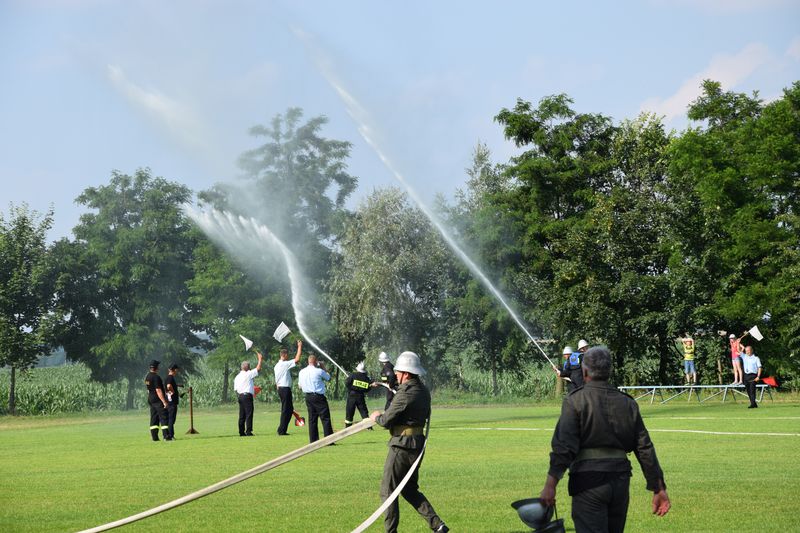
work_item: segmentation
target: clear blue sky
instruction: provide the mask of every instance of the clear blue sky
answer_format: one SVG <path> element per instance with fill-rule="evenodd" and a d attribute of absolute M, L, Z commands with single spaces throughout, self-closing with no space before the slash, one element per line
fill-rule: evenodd
<path fill-rule="evenodd" d="M 800 0 L 675 0 L 526 2 L 210 1 L 0 0 L 0 211 L 7 214 L 9 203 L 25 202 L 41 212 L 54 205 L 56 222 L 50 238 L 68 236 L 83 209 L 73 201 L 86 187 L 107 183 L 112 168 L 128 173 L 147 165 L 154 173 L 201 191 L 215 182 L 235 179 L 237 154 L 255 145 L 246 130 L 295 105 L 304 108 L 307 116 L 326 114 L 331 121 L 323 134 L 354 143 L 349 170 L 361 179 L 354 203 L 375 188 L 397 184 L 360 136 L 335 91 L 329 86 L 294 27 L 310 35 L 337 76 L 366 109 L 382 134 L 383 147 L 409 181 L 428 198 L 438 192 L 449 196 L 463 184 L 473 148 L 479 140 L 488 144 L 498 162 L 516 153 L 492 119 L 502 107 L 512 107 L 518 97 L 534 102 L 546 95 L 565 92 L 574 98 L 577 110 L 607 114 L 618 120 L 635 117 L 644 109 L 664 116 L 669 127 L 684 128 L 686 105 L 697 96 L 700 80 L 711 77 L 736 92 L 758 90 L 765 99 L 773 99 L 800 76 Z"/>

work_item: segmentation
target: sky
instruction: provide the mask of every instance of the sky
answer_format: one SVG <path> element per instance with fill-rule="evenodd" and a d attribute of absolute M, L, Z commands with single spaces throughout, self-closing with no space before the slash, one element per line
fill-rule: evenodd
<path fill-rule="evenodd" d="M 800 78 L 800 0 L 706 0 L 426 2 L 324 1 L 0 0 L 0 214 L 23 202 L 42 213 L 53 207 L 55 220 L 49 239 L 68 237 L 86 208 L 74 202 L 85 188 L 107 184 L 113 169 L 129 174 L 148 166 L 154 175 L 185 184 L 195 192 L 240 177 L 236 157 L 259 144 L 247 131 L 291 107 L 302 107 L 306 117 L 328 116 L 322 136 L 353 143 L 348 171 L 360 179 L 350 207 L 378 188 L 400 185 L 366 141 L 330 80 L 332 75 L 360 105 L 393 167 L 428 201 L 437 193 L 449 197 L 464 184 L 474 148 L 479 141 L 489 146 L 497 163 L 519 153 L 492 118 L 521 99 L 535 103 L 548 94 L 568 93 L 578 112 L 601 113 L 621 122 L 647 110 L 663 117 L 668 128 L 686 129 L 685 107 L 698 96 L 702 79 L 721 81 L 724 89 L 750 93 L 755 90 L 767 101 L 780 97 L 782 90 Z"/>

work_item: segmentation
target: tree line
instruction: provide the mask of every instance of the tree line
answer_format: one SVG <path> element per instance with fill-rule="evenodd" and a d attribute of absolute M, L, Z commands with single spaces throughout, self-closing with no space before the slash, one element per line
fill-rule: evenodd
<path fill-rule="evenodd" d="M 424 356 L 434 386 L 465 387 L 464 373 L 473 368 L 490 374 L 495 394 L 499 375 L 521 375 L 524 368 L 547 365 L 507 313 L 449 250 L 436 229 L 400 189 L 377 189 L 351 210 L 346 205 L 358 182 L 347 170 L 351 143 L 324 138 L 325 116 L 304 120 L 302 110 L 294 108 L 251 130 L 255 146 L 240 156 L 241 179 L 197 193 L 142 168 L 129 175 L 114 170 L 107 185 L 87 188 L 76 200 L 86 208 L 71 237 L 47 243 L 54 212 L 38 213 L 21 204 L 0 215 L 0 366 L 10 366 L 9 412 L 14 412 L 14 373 L 32 367 L 40 356 L 61 345 L 70 360 L 83 362 L 97 381 L 108 383 L 127 378 L 129 407 L 148 359 L 174 360 L 190 370 L 199 356 L 222 376 L 225 399 L 230 375 L 243 355 L 238 334 L 245 332 L 267 351 L 276 348 L 270 333 L 280 321 L 292 324 L 291 294 L 285 270 L 277 260 L 269 275 L 253 275 L 258 256 L 234 258 L 224 253 L 192 224 L 181 208 L 191 202 L 252 217 L 267 224 L 294 251 L 319 298 L 313 305 L 322 321 L 316 339 L 347 368 L 382 351 L 394 353 L 411 348 Z M 681 132 L 667 131 L 660 117 L 648 114 L 616 123 L 604 114 L 576 112 L 567 94 L 544 97 L 536 105 L 522 99 L 493 117 L 520 153 L 504 163 L 495 162 L 487 147 L 478 143 L 462 189 L 436 203 L 446 225 L 508 297 L 535 335 L 554 341 L 547 345 L 551 358 L 559 358 L 560 347 L 581 338 L 608 345 L 615 357 L 618 383 L 674 383 L 681 372 L 675 338 L 688 334 L 696 337 L 702 382 L 717 382 L 726 344 L 719 331 L 738 333 L 757 324 L 766 337 L 755 348 L 770 371 L 797 386 L 800 346 L 800 82 L 795 82 L 775 101 L 723 90 L 718 82 L 704 81 L 701 95 L 687 108 L 691 125 Z"/>

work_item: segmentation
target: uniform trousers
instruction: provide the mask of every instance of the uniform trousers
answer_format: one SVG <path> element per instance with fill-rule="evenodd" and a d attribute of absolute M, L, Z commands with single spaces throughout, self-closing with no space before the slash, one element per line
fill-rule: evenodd
<path fill-rule="evenodd" d="M 312 442 L 319 440 L 318 420 L 322 421 L 324 436 L 330 436 L 333 432 L 329 407 L 326 397 L 322 394 L 314 393 L 305 393 L 305 400 L 308 411 L 308 423 L 309 441 Z"/>
<path fill-rule="evenodd" d="M 576 533 L 622 533 L 625 527 L 629 498 L 630 473 L 626 472 L 599 486 L 582 491 L 572 496 L 572 516 Z"/>
<path fill-rule="evenodd" d="M 175 434 L 174 431 L 174 425 L 177 417 L 178 407 L 178 402 L 168 402 L 167 412 L 168 424 L 168 430 L 169 436 L 166 438 L 174 439 Z"/>
<path fill-rule="evenodd" d="M 278 387 L 277 389 L 281 404 L 281 411 L 278 429 L 277 430 L 278 435 L 283 435 L 287 434 L 288 427 L 294 410 L 291 387 Z"/>
<path fill-rule="evenodd" d="M 750 401 L 750 406 L 757 407 L 756 396 L 756 383 L 755 379 L 758 375 L 754 373 L 745 373 L 744 376 L 744 382 L 746 391 Z"/>
<path fill-rule="evenodd" d="M 162 430 L 164 438 L 167 439 L 168 437 L 167 413 L 160 399 L 156 398 L 155 400 L 149 400 L 150 410 L 150 431 L 152 440 L 159 441 L 158 432 L 160 428 Z"/>
<path fill-rule="evenodd" d="M 253 425 L 253 414 L 254 408 L 253 395 L 249 393 L 238 394 L 239 412 L 238 427 L 240 436 L 252 435 Z"/>
<path fill-rule="evenodd" d="M 369 416 L 364 393 L 354 393 L 350 392 L 348 396 L 346 404 L 345 423 L 349 425 L 353 423 L 353 418 L 357 408 L 362 418 L 362 419 L 370 417 Z"/>
<path fill-rule="evenodd" d="M 410 468 L 421 452 L 421 449 L 409 449 L 390 446 L 384 467 L 380 491 L 381 500 L 385 501 L 399 484 L 408 472 Z M 428 526 L 433 530 L 439 527 L 443 522 L 423 493 L 419 491 L 418 480 L 418 473 L 422 462 L 418 466 L 401 492 L 404 499 L 428 522 Z M 385 531 L 393 533 L 397 531 L 399 523 L 399 503 L 396 499 L 387 509 L 384 516 Z"/>

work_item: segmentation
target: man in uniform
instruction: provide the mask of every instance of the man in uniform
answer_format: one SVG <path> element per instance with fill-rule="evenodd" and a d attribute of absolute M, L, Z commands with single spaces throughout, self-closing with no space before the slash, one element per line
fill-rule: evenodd
<path fill-rule="evenodd" d="M 159 441 L 158 432 L 160 428 L 166 441 L 169 437 L 167 421 L 167 409 L 168 405 L 164 390 L 164 384 L 158 372 L 160 362 L 156 360 L 151 360 L 149 367 L 150 371 L 146 376 L 144 381 L 148 392 L 148 402 L 150 406 L 150 430 L 152 441 Z"/>
<path fill-rule="evenodd" d="M 165 381 L 167 404 L 168 432 L 169 434 L 166 440 L 175 440 L 174 427 L 178 410 L 179 399 L 178 384 L 175 377 L 181 367 L 174 363 L 169 367 L 168 374 Z"/>
<path fill-rule="evenodd" d="M 388 409 L 382 414 L 378 410 L 372 413 L 371 418 L 378 424 L 390 430 L 391 436 L 388 444 L 389 450 L 385 464 L 380 492 L 381 498 L 384 502 L 399 484 L 422 452 L 425 441 L 423 427 L 431 412 L 431 400 L 429 392 L 419 377 L 426 373 L 420 362 L 418 355 L 412 352 L 403 352 L 398 358 L 394 369 L 398 385 L 397 392 Z M 437 514 L 423 493 L 419 492 L 418 481 L 419 468 L 417 468 L 401 492 L 406 501 L 416 509 L 418 513 L 426 519 L 431 530 L 438 533 L 447 533 L 449 529 Z M 393 533 L 397 531 L 399 523 L 399 505 L 396 499 L 386 511 L 384 523 L 386 531 Z"/>
<path fill-rule="evenodd" d="M 239 410 L 238 428 L 240 436 L 253 436 L 253 423 L 254 401 L 255 388 L 254 379 L 258 376 L 262 366 L 263 357 L 261 353 L 256 351 L 258 362 L 256 368 L 251 370 L 249 361 L 243 361 L 241 364 L 241 370 L 234 379 L 234 388 L 238 396 Z"/>
<path fill-rule="evenodd" d="M 387 387 L 386 392 L 386 400 L 384 410 L 388 409 L 391 403 L 395 393 L 393 392 L 397 387 L 397 379 L 395 375 L 394 368 L 389 357 L 385 352 L 381 352 L 378 357 L 378 361 L 383 364 L 380 375 L 381 383 Z"/>
<path fill-rule="evenodd" d="M 322 421 L 324 436 L 330 436 L 333 432 L 329 406 L 325 395 L 326 391 L 325 382 L 330 381 L 331 377 L 322 364 L 318 365 L 317 357 L 314 353 L 308 355 L 308 365 L 299 372 L 298 379 L 300 387 L 304 394 L 308 412 L 308 430 L 310 443 L 319 440 L 318 418 Z"/>
<path fill-rule="evenodd" d="M 302 349 L 302 340 L 297 340 L 297 351 L 294 359 L 288 359 L 288 350 L 283 347 L 280 351 L 280 360 L 275 364 L 274 369 L 275 380 L 278 394 L 281 402 L 281 412 L 277 434 L 281 436 L 287 435 L 288 425 L 294 412 L 292 392 L 292 379 L 290 370 L 296 366 L 300 361 Z"/>
<path fill-rule="evenodd" d="M 555 505 L 556 486 L 567 468 L 571 471 L 567 490 L 572 497 L 572 516 L 576 532 L 620 532 L 624 530 L 629 500 L 631 465 L 626 455 L 633 451 L 643 471 L 647 489 L 653 491 L 652 512 L 661 517 L 668 512 L 671 504 L 666 489 L 663 473 L 658 462 L 653 444 L 645 427 L 635 400 L 607 383 L 611 370 L 611 354 L 604 346 L 589 349 L 583 359 L 584 386 L 572 391 L 563 402 L 561 415 L 552 437 L 549 472 L 540 496 L 543 505 Z"/>
<path fill-rule="evenodd" d="M 581 368 L 581 363 L 582 351 L 574 352 L 571 346 L 565 346 L 562 352 L 564 361 L 562 369 L 559 373 L 560 377 L 568 378 L 567 384 L 568 392 L 571 392 L 583 385 L 583 376 Z M 587 342 L 584 348 L 589 347 Z"/>
<path fill-rule="evenodd" d="M 350 375 L 346 380 L 345 385 L 349 392 L 346 404 L 345 423 L 345 427 L 350 427 L 353 423 L 353 417 L 357 408 L 363 419 L 368 418 L 369 414 L 365 398 L 366 393 L 370 388 L 375 386 L 365 370 L 365 364 L 362 362 L 357 365 L 356 372 Z"/>

